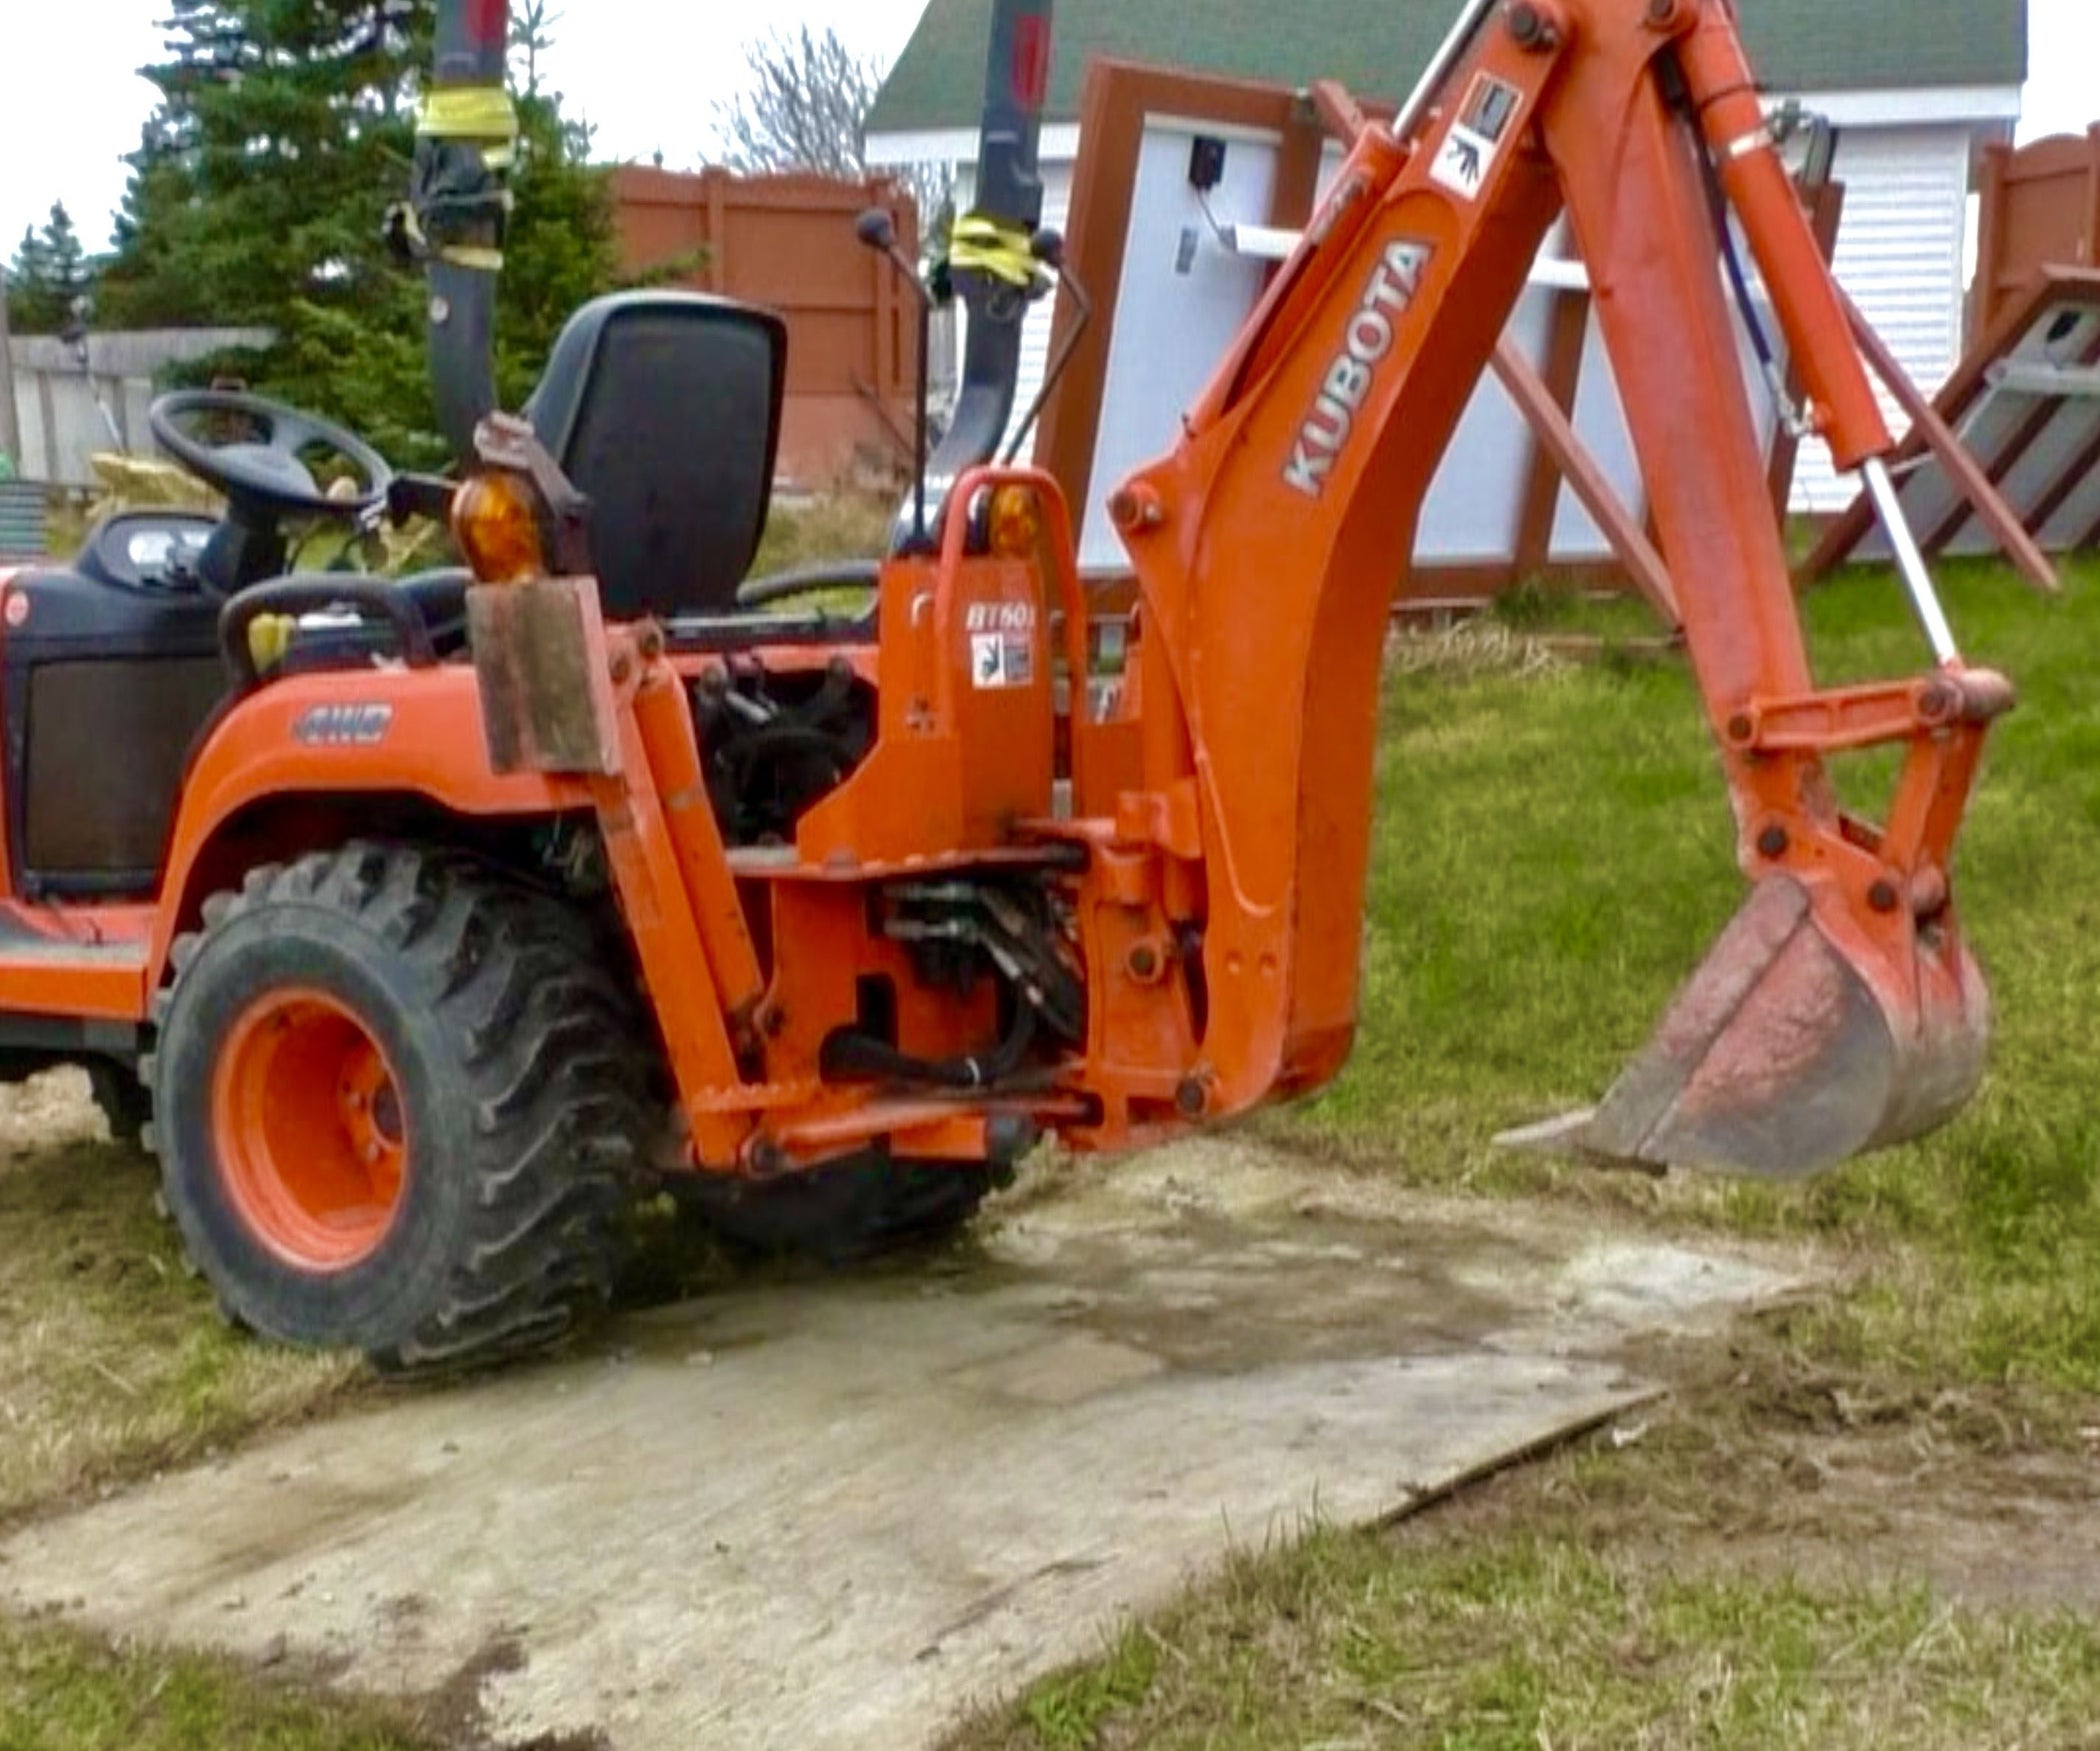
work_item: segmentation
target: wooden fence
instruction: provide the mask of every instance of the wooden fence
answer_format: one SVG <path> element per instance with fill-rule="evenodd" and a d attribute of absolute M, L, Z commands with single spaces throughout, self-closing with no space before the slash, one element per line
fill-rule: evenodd
<path fill-rule="evenodd" d="M 680 174 L 631 165 L 615 173 L 614 194 L 623 268 L 630 277 L 666 273 L 671 284 L 765 306 L 787 320 L 790 345 L 780 471 L 784 480 L 811 490 L 895 472 L 909 453 L 917 355 L 916 309 L 887 257 L 861 246 L 854 233 L 857 216 L 878 205 L 893 214 L 900 248 L 916 260 L 919 233 L 914 203 L 886 177 L 854 183 L 800 175 L 741 177 L 719 170 Z"/>
<path fill-rule="evenodd" d="M 1992 330 L 2046 267 L 2100 267 L 2100 124 L 2083 136 L 2057 136 L 2017 150 L 2002 142 L 1986 147 L 1982 172 L 1979 254 L 1968 314 L 1968 340 L 1972 346 Z"/>

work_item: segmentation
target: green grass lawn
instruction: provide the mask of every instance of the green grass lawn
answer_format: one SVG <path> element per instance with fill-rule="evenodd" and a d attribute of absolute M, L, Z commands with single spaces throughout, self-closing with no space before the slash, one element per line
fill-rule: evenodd
<path fill-rule="evenodd" d="M 325 1699 L 291 1683 L 266 1683 L 230 1664 L 136 1647 L 110 1649 L 67 1631 L 0 1619 L 0 1747 L 7 1751 L 424 1751 L 464 1749 L 464 1742 L 433 1728 L 421 1710 Z"/>
<path fill-rule="evenodd" d="M 1344 1079 L 1293 1119 L 1422 1182 L 1570 1189 L 1585 1176 L 1499 1156 L 1487 1146 L 1497 1128 L 1596 1099 L 1639 1045 L 1743 895 L 1720 777 L 1683 666 L 1605 662 L 1549 674 L 1398 683 L 1389 691 L 1363 1036 Z M 2100 1391 L 2100 1203 L 2093 1197 L 2100 1132 L 2100 733 L 2100 566 L 2073 571 L 2064 601 L 2042 602 L 1997 568 L 1957 570 L 1947 589 L 1972 660 L 2002 667 L 2019 682 L 2023 707 L 1999 728 L 1961 849 L 1956 884 L 1968 931 L 1993 983 L 1999 1018 L 1992 1071 L 1981 1101 L 1949 1130 L 1796 1191 L 1694 1188 L 1666 1200 L 1676 1212 L 1744 1229 L 1838 1236 L 1856 1247 L 1922 1247 L 1932 1258 L 1929 1289 L 1902 1274 L 1870 1287 L 1854 1314 L 1919 1364 L 1976 1379 L 2028 1378 L 2081 1391 Z M 1831 683 L 1913 672 L 1923 651 L 1895 587 L 1880 573 L 1855 576 L 1811 596 L 1807 609 L 1821 678 Z M 1878 816 L 1894 782 L 1890 760 L 1872 757 L 1840 776 L 1850 802 Z M 1614 627 L 1624 611 L 1577 608 L 1571 619 Z"/>
<path fill-rule="evenodd" d="M 1537 1195 L 1618 1220 L 1815 1239 L 1853 1274 L 1846 1294 L 1791 1315 L 1685 1394 L 1683 1412 L 1629 1451 L 1564 1455 L 1487 1511 L 1380 1535 L 1319 1532 L 1295 1552 L 1247 1553 L 1225 1577 L 959 1736 L 964 1747 L 1431 1745 L 1464 1751 L 1594 1747 L 2100 1744 L 2100 1633 L 2089 1619 L 2019 1602 L 1955 1605 L 1930 1585 L 1739 1562 L 1788 1492 L 1802 1403 L 1872 1401 L 1884 1449 L 1956 1450 L 1987 1487 L 1992 1466 L 2070 1451 L 2100 1392 L 2100 1107 L 2087 1088 L 2100 1036 L 2100 565 L 2049 604 L 1990 567 L 1955 575 L 1949 597 L 1973 655 L 2013 673 L 2026 704 L 2000 731 L 1964 845 L 1958 891 L 2001 1007 L 1995 1070 L 1978 1106 L 1941 1136 L 1793 1192 L 1605 1177 L 1493 1151 L 1495 1131 L 1601 1094 L 1741 898 L 1725 798 L 1688 676 L 1674 663 L 1545 664 L 1523 635 L 1546 625 L 1637 635 L 1630 611 L 1526 602 L 1504 624 L 1404 651 L 1387 696 L 1364 1032 L 1348 1075 L 1313 1104 L 1261 1124 L 1353 1171 L 1488 1196 Z M 165 1462 L 355 1389 L 352 1375 L 260 1354 L 219 1331 L 151 1216 L 149 1181 L 103 1147 L 92 1162 L 0 1168 L 0 1411 L 0 1515 Z M 311 1705 L 296 1688 L 205 1662 L 99 1649 L 51 1626 L 0 1625 L 0 1751 L 269 1746 L 291 1751 L 448 1744 L 442 1725 Z M 1879 574 L 1819 592 L 1809 610 L 1824 680 L 1910 673 L 1924 658 L 1897 591 Z M 1854 1526 L 1814 1496 L 1787 1528 L 1807 1552 L 1838 1547 Z M 840 544 L 847 532 L 782 530 L 772 558 L 785 564 Z M 1866 805 L 1889 770 L 1869 761 L 1848 791 Z"/>
<path fill-rule="evenodd" d="M 362 1372 L 351 1362 L 268 1349 L 223 1326 L 204 1287 L 188 1278 L 174 1231 L 155 1214 L 153 1166 L 134 1148 L 103 1143 L 91 1130 L 99 1122 L 83 1098 L 62 1099 L 63 1087 L 47 1081 L 6 1095 L 7 1142 L 19 1147 L 22 1130 L 55 1122 L 59 1140 L 27 1158 L 0 1159 L 0 1525 L 156 1468 L 194 1461 L 269 1424 L 311 1415 L 355 1390 Z"/>
<path fill-rule="evenodd" d="M 1632 1569 L 1552 1534 L 1514 1532 L 1402 1551 L 1374 1540 L 1317 1533 L 1292 1552 L 1239 1559 L 1205 1596 L 1124 1638 L 1104 1664 L 1037 1689 L 1012 1723 L 1008 1745 L 1141 1745 L 1171 1751 L 1263 1751 L 1276 1747 L 1424 1746 L 1456 1751 L 1695 1746 L 1794 1751 L 1889 1745 L 1962 1751 L 1979 1746 L 2091 1744 L 2091 1701 L 2100 1690 L 2100 1634 L 2088 1623 L 1948 1611 L 1925 1589 L 1831 1591 L 1783 1579 L 1680 1578 Z"/>
<path fill-rule="evenodd" d="M 1914 1451 L 1948 1455 L 1957 1515 L 2008 1492 L 2045 1451 L 2076 1480 L 2100 1382 L 2100 938 L 2100 566 L 2082 567 L 2061 602 L 2040 601 L 1999 568 L 1957 570 L 1947 589 L 1972 659 L 2008 670 L 2024 706 L 1998 733 L 1956 874 L 1970 935 L 1992 979 L 2001 1015 L 1991 1078 L 1971 1112 L 1938 1136 L 1791 1191 L 1603 1175 L 1494 1151 L 1496 1130 L 1597 1099 L 1743 896 L 1720 775 L 1683 665 L 1619 659 L 1542 671 L 1520 642 L 1462 632 L 1407 660 L 1388 689 L 1363 1034 L 1349 1072 L 1318 1100 L 1263 1127 L 1352 1171 L 1393 1174 L 1424 1186 L 1564 1199 L 1628 1220 L 1813 1238 L 1854 1276 L 1846 1292 L 1759 1332 L 1738 1372 L 1693 1384 L 1660 1436 L 1627 1454 L 1581 1452 L 1538 1469 L 1503 1512 L 1377 1534 L 1318 1533 L 1300 1551 L 1252 1555 L 1160 1619 L 1127 1628 L 1094 1665 L 1053 1680 L 959 1734 L 961 1748 L 1433 1746 L 1455 1751 L 1621 1746 L 2068 1746 L 2100 1743 L 2100 1629 L 2091 1618 L 2017 1600 L 1958 1606 L 1926 1583 L 1750 1563 L 1766 1514 L 1787 1503 L 1789 1549 L 1813 1554 L 1897 1536 L 1857 1518 Z M 1903 600 L 1886 574 L 1861 574 L 1813 595 L 1807 608 L 1821 681 L 1911 674 L 1926 661 Z M 1789 1471 L 1803 1403 L 1872 1401 L 1879 1430 L 1854 1489 L 1801 1496 Z M 1505 631 L 1647 632 L 1637 610 L 1527 600 L 1505 617 Z M 1841 776 L 1847 799 L 1877 816 L 1893 775 L 1885 758 Z"/>

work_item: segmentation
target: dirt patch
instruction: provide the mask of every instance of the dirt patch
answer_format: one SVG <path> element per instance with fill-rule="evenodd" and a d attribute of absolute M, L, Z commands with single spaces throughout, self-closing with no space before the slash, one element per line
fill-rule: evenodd
<path fill-rule="evenodd" d="M 1087 1652 L 1122 1614 L 1156 1605 L 1238 1544 L 1287 1543 L 1322 1520 L 1358 1525 L 1643 1401 L 1618 1359 L 1634 1333 L 1713 1330 L 1787 1281 L 1747 1255 L 1589 1230 L 1551 1212 L 1470 1208 L 1323 1174 L 1229 1138 L 1070 1178 L 1066 1196 L 1005 1206 L 975 1245 L 901 1271 L 785 1280 L 628 1316 L 571 1361 L 451 1392 L 414 1394 L 24 1533 L 5 1544 L 0 1598 L 86 1600 L 70 1618 L 112 1633 L 257 1656 L 285 1636 L 309 1657 L 340 1659 L 339 1684 L 401 1696 L 473 1693 L 496 1729 L 515 1735 L 601 1731 L 624 1751 L 694 1744 L 855 1748 L 920 1743 L 963 1703 Z M 526 1662 L 505 1671 L 477 1661 L 514 1639 Z"/>
<path fill-rule="evenodd" d="M 155 1210 L 155 1167 L 137 1148 L 113 1140 L 80 1072 L 61 1070 L 0 1091 L 0 1527 L 167 1467 L 210 1460 L 259 1428 L 288 1424 L 349 1403 L 361 1389 L 364 1373 L 355 1362 L 274 1351 L 226 1329 L 204 1288 L 189 1278 L 174 1233 Z"/>
<path fill-rule="evenodd" d="M 493 1737 L 486 1714 L 485 1691 L 492 1681 L 522 1672 L 529 1661 L 524 1646 L 515 1634 L 498 1635 L 462 1664 L 455 1676 L 433 1693 L 409 1705 L 419 1733 L 451 1751 L 510 1751 L 607 1751 L 608 1742 L 600 1732 L 543 1735 L 522 1741 Z"/>
<path fill-rule="evenodd" d="M 1675 1573 L 1756 1574 L 1828 1587 L 1926 1586 L 1953 1603 L 2024 1612 L 2100 1612 L 2100 1429 L 2067 1428 L 2059 1410 L 2014 1391 L 1926 1389 L 1898 1375 L 1840 1369 L 1804 1358 L 1789 1329 L 1799 1315 L 1789 1312 L 1743 1322 L 1723 1348 L 1668 1342 L 1638 1346 L 1640 1368 L 1670 1385 L 1671 1397 L 1652 1411 L 1541 1467 L 1502 1477 L 1393 1534 L 1400 1544 L 1462 1540 L 1492 1530 L 1572 1521 L 1627 1560 Z"/>

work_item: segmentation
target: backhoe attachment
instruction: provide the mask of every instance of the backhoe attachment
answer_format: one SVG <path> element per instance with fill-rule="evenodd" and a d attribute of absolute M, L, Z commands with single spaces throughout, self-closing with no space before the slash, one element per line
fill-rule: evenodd
<path fill-rule="evenodd" d="M 1780 624 L 1781 603 L 1754 590 L 1734 610 L 1767 639 L 1752 670 L 1740 667 L 1738 632 L 1715 622 L 1696 588 L 1688 592 L 1696 669 L 1716 722 L 1754 891 L 1598 1110 L 1510 1138 L 1645 1168 L 1691 1167 L 1772 1178 L 1805 1178 L 1858 1154 L 1916 1138 L 1948 1120 L 1973 1096 L 1985 1067 L 1991 1019 L 1987 988 L 1954 918 L 1949 880 L 1954 844 L 1990 724 L 2013 707 L 2013 689 L 1998 675 L 1967 667 L 1885 472 L 1886 432 L 1872 406 L 1827 273 L 1812 258 L 1756 104 L 1726 6 L 1717 0 L 1700 16 L 1686 16 L 1677 62 L 1711 155 L 1700 168 L 1715 208 L 1735 207 L 1793 348 L 1821 429 L 1844 467 L 1859 467 L 1883 513 L 1908 595 L 1939 669 L 1916 683 L 1774 697 L 1807 679 L 1797 629 Z M 1864 748 L 1905 745 L 1910 756 L 1885 833 L 1836 813 L 1824 763 Z M 1715 239 L 1739 288 L 1747 282 L 1728 231 L 1717 226 Z M 1665 397 L 1621 356 L 1638 401 Z M 1739 314 L 1754 336 L 1761 320 L 1744 296 Z"/>
<path fill-rule="evenodd" d="M 1768 125 L 1729 0 L 1471 0 L 1418 90 L 1390 128 L 1365 123 L 1312 226 L 1166 459 L 1129 480 L 1110 503 L 1143 589 L 1144 788 L 1119 811 L 1204 882 L 1197 895 L 1163 884 L 1168 925 L 1203 943 L 1200 1067 L 1183 1110 L 1227 1113 L 1320 1086 L 1345 1060 L 1356 1024 L 1379 663 L 1395 553 L 1412 549 L 1423 498 L 1552 226 L 1563 217 L 1582 258 L 1734 816 L 1749 899 L 1598 1109 L 1508 1139 L 1631 1164 L 1799 1178 L 1938 1126 L 1975 1092 L 1985 1063 L 1990 1002 L 1952 903 L 1955 844 L 1990 728 L 2014 703 L 2004 679 L 1965 662 L 1886 480 L 1891 439 L 1835 285 Z M 1743 360 L 1747 333 L 1783 419 L 1818 436 L 1881 502 L 1932 662 L 1908 678 L 1840 689 L 1820 685 L 1804 637 Z M 1871 749 L 1900 750 L 1906 763 L 1883 825 L 1841 810 L 1831 763 Z"/>
<path fill-rule="evenodd" d="M 1755 807 L 1781 764 L 1901 741 L 1911 748 L 1888 832 L 1822 811 L 1788 821 L 1778 810 L 1761 818 L 1751 851 L 1754 892 L 1668 1011 L 1658 1032 L 1595 1110 L 1504 1137 L 1505 1144 L 1571 1152 L 1644 1168 L 1690 1167 L 1776 1178 L 1807 1177 L 1854 1155 L 1916 1138 L 1947 1120 L 1975 1093 L 1985 1065 L 1991 1021 L 1988 991 L 1954 917 L 1946 871 L 1988 727 L 2014 705 L 2009 683 L 1959 662 L 1918 684 L 1836 692 L 1747 714 L 1728 724 L 1737 797 Z"/>
<path fill-rule="evenodd" d="M 1502 1143 L 1657 1171 L 1681 1166 L 1767 1178 L 1805 1178 L 1865 1152 L 1921 1136 L 1954 1115 L 1973 1095 L 1984 1069 L 1990 1026 L 1989 997 L 1975 960 L 1959 942 L 1922 931 L 1894 950 L 1865 949 L 1824 928 L 1808 893 L 1790 877 L 1760 883 L 1670 1008 L 1655 1036 L 1617 1081 L 1601 1107 L 1504 1136 Z"/>

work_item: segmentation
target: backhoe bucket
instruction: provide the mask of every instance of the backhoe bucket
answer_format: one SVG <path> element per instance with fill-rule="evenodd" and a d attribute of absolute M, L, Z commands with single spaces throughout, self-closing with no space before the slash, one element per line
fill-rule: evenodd
<path fill-rule="evenodd" d="M 1859 1154 L 1922 1135 L 1951 1117 L 1972 1096 L 1982 1076 L 1990 1028 L 1989 996 L 1979 968 L 1952 930 L 1905 926 L 1885 946 L 1840 919 L 1833 934 L 1799 883 L 1783 877 L 1762 882 L 1675 1001 L 1655 1037 L 1622 1075 L 1599 1108 L 1503 1137 L 1504 1145 L 1579 1155 L 1646 1169 L 1684 1167 L 1773 1179 L 1806 1178 Z"/>

